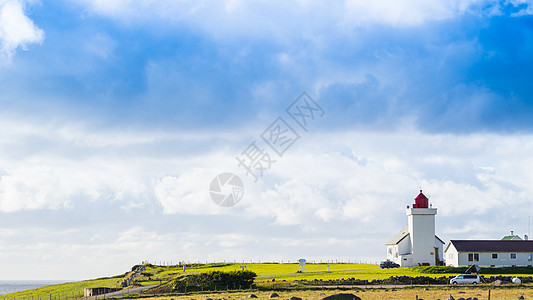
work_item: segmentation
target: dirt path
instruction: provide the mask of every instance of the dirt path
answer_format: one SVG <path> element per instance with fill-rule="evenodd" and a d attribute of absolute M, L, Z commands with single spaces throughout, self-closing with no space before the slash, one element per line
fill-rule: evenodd
<path fill-rule="evenodd" d="M 121 298 L 121 296 L 129 294 L 138 293 L 143 292 L 141 291 L 151 288 L 159 286 L 157 285 L 151 285 L 147 286 L 143 286 L 141 287 L 130 288 L 114 292 L 94 296 L 82 298 L 88 300 L 93 300 L 109 298 Z"/>

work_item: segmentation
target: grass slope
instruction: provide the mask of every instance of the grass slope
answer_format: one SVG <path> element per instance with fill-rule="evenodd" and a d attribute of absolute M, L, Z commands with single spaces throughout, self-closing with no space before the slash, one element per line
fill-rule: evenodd
<path fill-rule="evenodd" d="M 364 280 L 384 279 L 394 276 L 423 276 L 438 277 L 451 274 L 437 274 L 436 269 L 412 268 L 380 269 L 378 265 L 362 264 L 347 264 L 343 263 L 331 264 L 322 263 L 316 264 L 307 264 L 305 272 L 298 273 L 299 266 L 296 262 L 291 264 L 267 263 L 247 263 L 243 264 L 227 263 L 216 263 L 212 264 L 196 264 L 186 265 L 185 273 L 182 266 L 159 266 L 147 265 L 146 269 L 136 279 L 136 284 L 145 286 L 167 282 L 180 275 L 187 274 L 201 273 L 211 271 L 231 271 L 240 270 L 243 265 L 246 270 L 255 272 L 258 276 L 255 282 L 261 286 L 268 286 L 272 281 L 279 282 L 290 282 L 298 280 L 329 280 L 354 278 Z M 129 273 L 109 278 L 104 278 L 49 286 L 31 290 L 0 296 L 0 300 L 24 299 L 41 300 L 66 300 L 76 298 L 83 294 L 83 289 L 89 287 L 119 287 L 122 281 Z M 509 274 L 501 273 L 506 275 L 531 276 L 530 274 Z M 498 270 L 492 270 L 496 275 Z"/>

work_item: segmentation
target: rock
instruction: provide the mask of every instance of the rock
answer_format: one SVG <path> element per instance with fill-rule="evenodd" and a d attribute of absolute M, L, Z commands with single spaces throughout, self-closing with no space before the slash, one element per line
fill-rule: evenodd
<path fill-rule="evenodd" d="M 458 298 L 458 300 L 465 300 L 467 299 L 460 297 L 462 298 Z"/>
<path fill-rule="evenodd" d="M 279 295 L 278 294 L 274 292 L 275 293 L 271 293 L 269 297 L 270 298 L 279 298 Z"/>
<path fill-rule="evenodd" d="M 255 294 L 251 294 L 247 296 L 249 297 L 247 298 L 258 298 Z"/>
<path fill-rule="evenodd" d="M 302 298 L 297 297 L 293 296 L 288 300 L 302 300 Z"/>
<path fill-rule="evenodd" d="M 340 293 L 332 295 L 331 295 L 321 299 L 322 300 L 360 300 L 362 299 L 353 294 L 345 293 Z"/>
<path fill-rule="evenodd" d="M 468 298 L 465 299 L 467 300 L 472 300 L 472 297 L 468 297 Z"/>
<path fill-rule="evenodd" d="M 429 291 L 429 288 L 424 288 L 424 291 Z"/>
<path fill-rule="evenodd" d="M 523 295 L 519 296 L 517 299 L 523 300 L 524 299 L 525 299 Z"/>
<path fill-rule="evenodd" d="M 455 300 L 455 298 L 450 294 L 449 298 L 446 300 Z"/>
<path fill-rule="evenodd" d="M 203 299 L 206 300 L 212 300 L 214 299 L 208 298 Z"/>
<path fill-rule="evenodd" d="M 467 293 L 463 291 L 460 291 L 457 293 L 462 294 Z"/>
<path fill-rule="evenodd" d="M 502 285 L 509 284 L 509 282 L 500 280 L 495 280 L 495 281 L 491 283 L 494 285 Z"/>
<path fill-rule="evenodd" d="M 473 297 L 472 300 L 478 300 L 478 298 L 477 297 Z"/>

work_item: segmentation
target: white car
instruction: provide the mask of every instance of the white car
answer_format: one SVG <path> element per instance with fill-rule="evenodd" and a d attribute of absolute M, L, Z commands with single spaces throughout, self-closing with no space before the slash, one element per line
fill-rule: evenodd
<path fill-rule="evenodd" d="M 450 279 L 450 284 L 479 284 L 481 281 L 481 279 L 479 275 L 466 274 L 462 274 Z"/>

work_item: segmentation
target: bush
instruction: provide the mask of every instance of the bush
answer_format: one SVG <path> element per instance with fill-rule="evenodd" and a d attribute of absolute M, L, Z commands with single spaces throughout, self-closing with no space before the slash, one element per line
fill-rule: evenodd
<path fill-rule="evenodd" d="M 251 271 L 244 271 L 233 271 L 227 272 L 217 271 L 213 271 L 205 273 L 195 274 L 181 276 L 174 280 L 173 285 L 173 289 L 177 292 L 200 291 L 225 290 L 234 289 L 232 290 L 252 288 L 254 280 L 257 275 Z"/>

